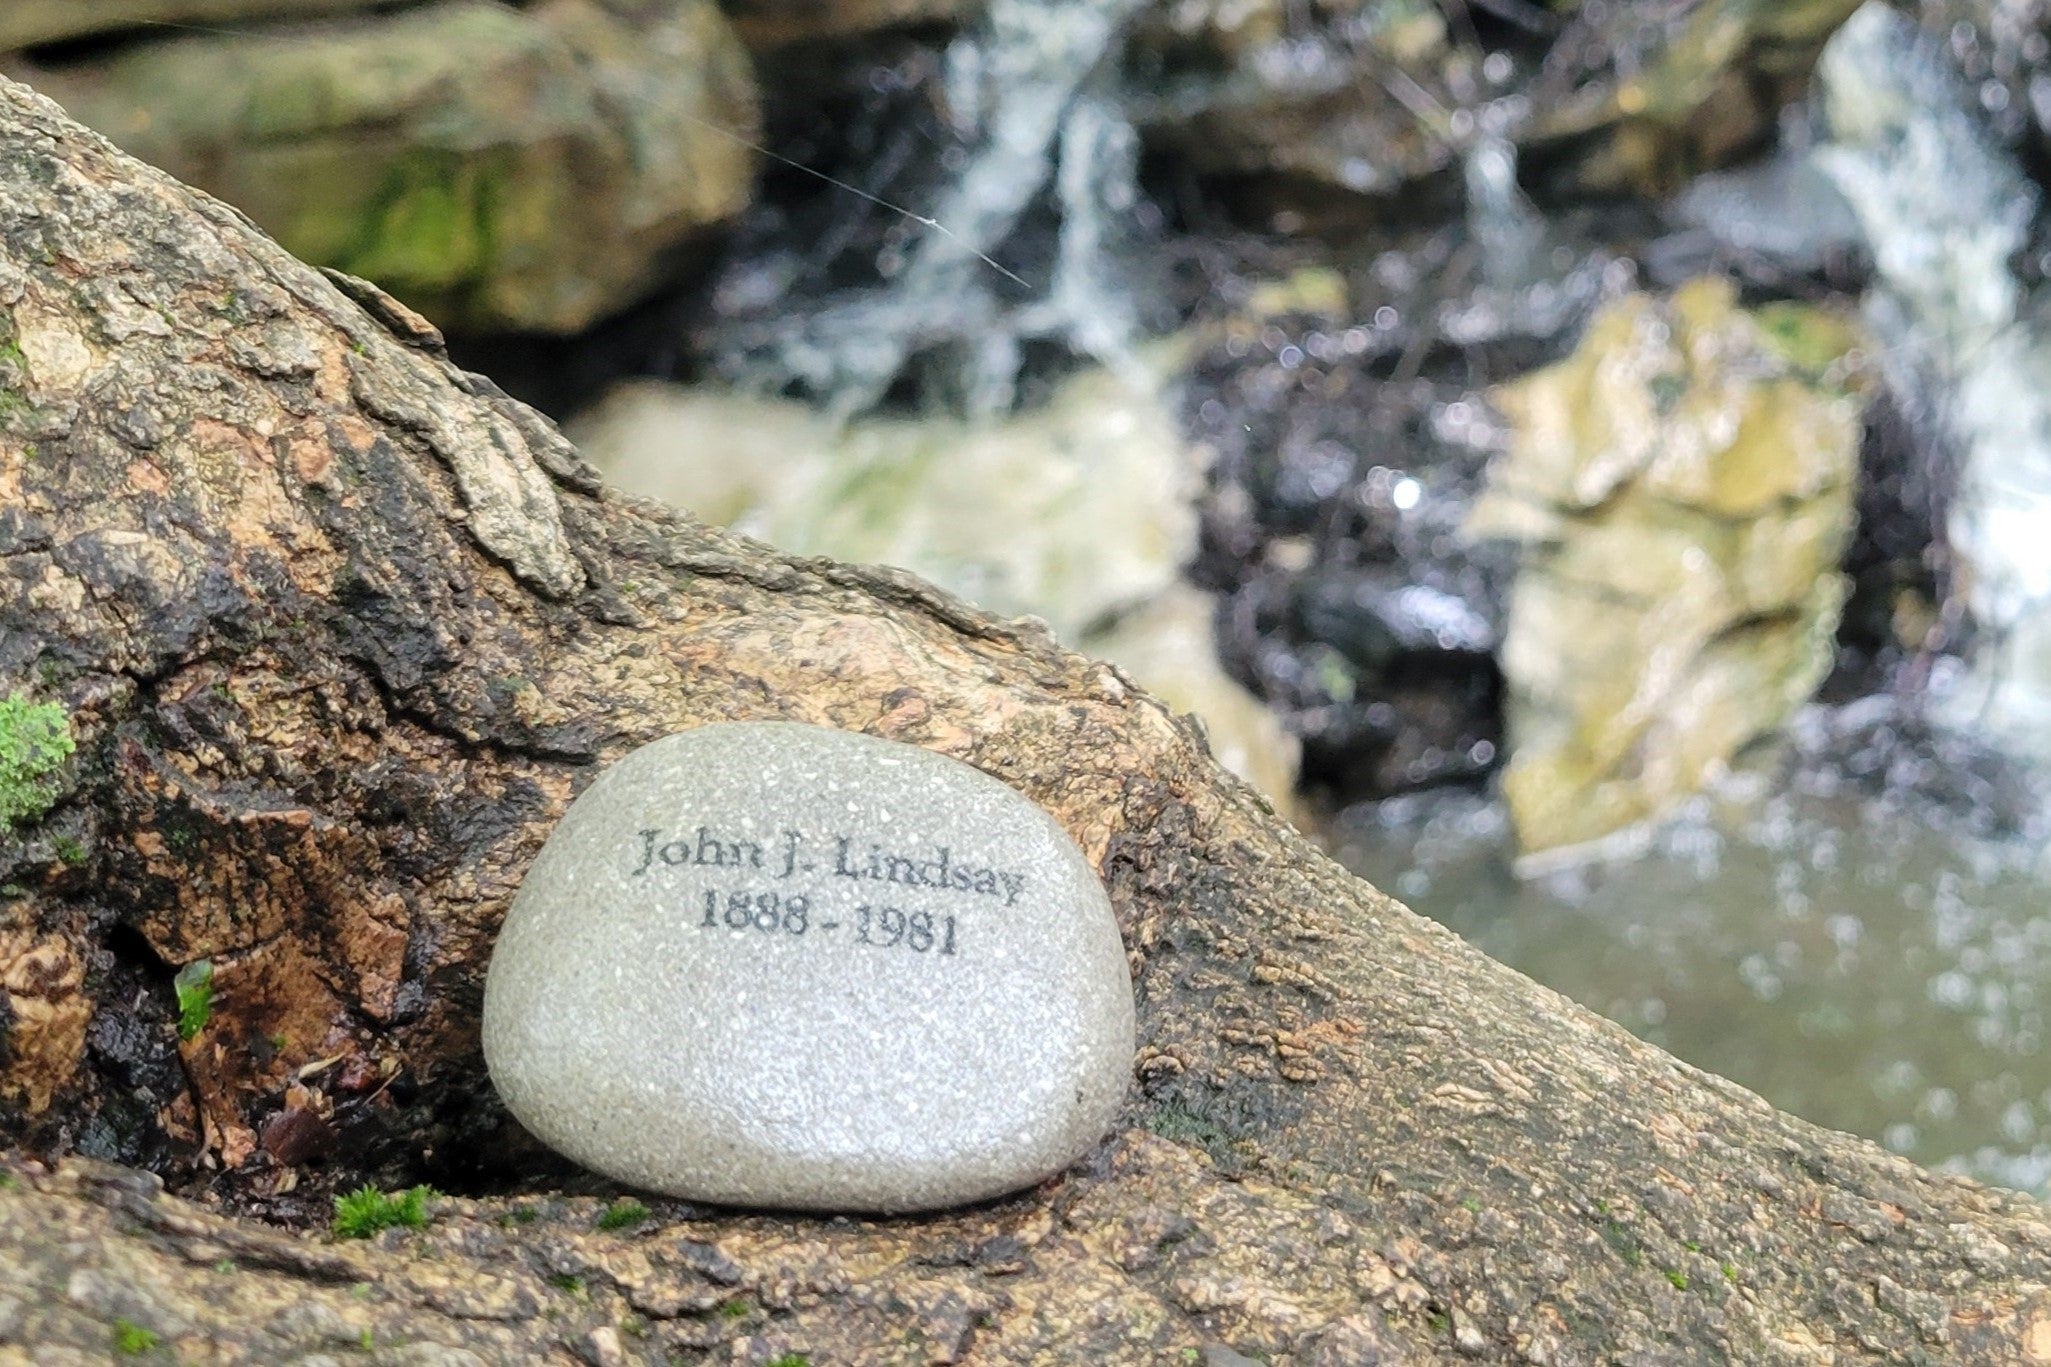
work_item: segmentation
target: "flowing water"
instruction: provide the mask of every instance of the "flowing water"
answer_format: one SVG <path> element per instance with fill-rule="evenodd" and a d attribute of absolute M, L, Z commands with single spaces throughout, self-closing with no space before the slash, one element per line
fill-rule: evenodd
<path fill-rule="evenodd" d="M 1841 760 L 1808 759 L 1750 791 L 1699 801 L 1630 857 L 1521 880 L 1510 872 L 1508 824 L 1499 806 L 1477 795 L 1399 800 L 1353 810 L 1332 833 L 1340 857 L 1358 872 L 1491 954 L 1694 1064 L 1733 1079 L 1809 1121 L 1872 1138 L 1917 1161 L 2046 1195 L 2051 1188 L 2051 1056 L 2045 1049 L 2051 998 L 2051 934 L 2042 833 L 1984 820 L 2008 796 L 1917 793 L 1912 785 L 1847 783 Z M 1957 773 L 1959 756 L 1924 753 L 1924 762 Z M 1820 708 L 1804 720 L 1812 731 L 1831 725 Z"/>
<path fill-rule="evenodd" d="M 1976 98 L 1944 55 L 1910 20 L 1884 6 L 1869 3 L 1848 21 L 1826 49 L 1817 77 L 1829 136 L 1814 161 L 1836 184 L 1857 217 L 1878 271 L 1865 311 L 1898 391 L 1924 393 L 1928 425 L 1957 450 L 1957 488 L 1948 519 L 1951 544 L 1968 567 L 1964 591 L 1983 634 L 1948 706 L 1955 715 L 2036 754 L 2051 756 L 2051 515 L 2051 336 L 2042 295 L 2033 300 L 2015 270 L 2042 212 L 2041 196 L 2009 151 L 1987 128 Z"/>
<path fill-rule="evenodd" d="M 939 183 L 892 190 L 893 201 L 846 180 L 835 188 L 897 215 L 896 229 L 916 228 L 874 257 L 883 283 L 772 291 L 765 311 L 736 313 L 713 340 L 715 371 L 741 388 L 804 394 L 841 420 L 875 408 L 910 374 L 926 407 L 994 417 L 1013 408 L 1027 344 L 1049 340 L 1104 363 L 1127 365 L 1139 329 L 1127 238 L 1138 201 L 1138 136 L 1104 92 L 1105 67 L 1138 0 L 993 0 L 978 29 L 947 48 L 943 88 L 957 157 L 939 159 Z M 1059 225 L 1053 232 L 1018 232 L 1036 206 L 1048 207 Z"/>

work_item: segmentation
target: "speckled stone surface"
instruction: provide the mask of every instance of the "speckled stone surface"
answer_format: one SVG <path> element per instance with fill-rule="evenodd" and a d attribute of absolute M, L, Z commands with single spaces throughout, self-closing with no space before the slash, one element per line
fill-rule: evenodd
<path fill-rule="evenodd" d="M 568 811 L 529 872 L 496 942 L 484 994 L 483 1045 L 493 1082 L 513 1114 L 547 1144 L 592 1169 L 651 1190 L 708 1202 L 827 1211 L 915 1211 L 975 1201 L 1024 1187 L 1072 1163 L 1108 1131 L 1125 1093 L 1135 1046 L 1133 995 L 1121 939 L 1104 889 L 1077 847 L 1047 813 L 994 777 L 918 747 L 789 722 L 711 725 L 648 744 L 600 775 Z"/>

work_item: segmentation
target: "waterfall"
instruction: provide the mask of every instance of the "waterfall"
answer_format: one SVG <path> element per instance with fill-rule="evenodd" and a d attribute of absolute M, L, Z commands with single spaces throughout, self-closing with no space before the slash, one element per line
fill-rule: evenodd
<path fill-rule="evenodd" d="M 2027 243 L 2041 198 L 2010 155 L 1972 113 L 1972 94 L 1937 46 L 1910 21 L 1880 3 L 1868 3 L 1847 22 L 1827 47 L 1818 71 L 1829 138 L 1815 156 L 1856 214 L 1874 259 L 1877 278 L 1865 304 L 1896 392 L 1942 395 L 1931 434 L 1955 448 L 1960 468 L 1947 526 L 1967 604 L 1981 632 L 1967 670 L 1937 699 L 1940 716 L 1979 727 L 2033 755 L 2051 757 L 2051 335 L 2014 274 L 2010 260 Z"/>
<path fill-rule="evenodd" d="M 716 345 L 723 377 L 741 386 L 807 393 L 841 419 L 874 407 L 914 365 L 943 366 L 937 385 L 973 414 L 1001 413 L 1013 403 L 1024 342 L 1049 338 L 1099 360 L 1123 364 L 1137 332 L 1138 308 L 1119 257 L 1129 233 L 1125 221 L 1137 203 L 1138 136 L 1109 94 L 1110 66 L 1140 0 L 992 0 L 977 31 L 955 40 L 946 54 L 944 85 L 949 112 L 969 154 L 926 205 L 905 207 L 923 227 L 915 244 L 883 285 L 837 292 L 809 306 L 788 300 L 775 314 L 731 326 Z M 1035 204 L 1050 201 L 1059 218 L 1058 235 L 1042 278 L 1023 278 L 1000 260 Z"/>

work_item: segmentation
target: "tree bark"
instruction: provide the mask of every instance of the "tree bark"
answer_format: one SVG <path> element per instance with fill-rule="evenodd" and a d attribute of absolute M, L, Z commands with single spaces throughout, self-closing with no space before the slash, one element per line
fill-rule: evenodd
<path fill-rule="evenodd" d="M 307 1360 L 351 1344 L 400 1360 L 950 1362 L 1195 1362 L 1217 1347 L 1287 1362 L 2051 1362 L 2051 1223 L 2033 1200 L 1921 1170 L 1862 1141 L 1816 1129 L 1675 1060 L 1484 957 L 1335 866 L 1209 758 L 1200 732 L 1103 666 L 892 572 L 794 558 L 606 490 L 548 423 L 445 360 L 432 329 L 369 287 L 297 264 L 232 210 L 126 158 L 23 87 L 0 81 L 0 691 L 62 704 L 79 743 L 55 807 L 0 837 L 0 976 L 5 1028 L 0 1134 L 21 1147 L 0 1194 L 0 1346 L 0 1361 L 102 1360 L 124 1320 L 187 1362 Z M 1124 1123 L 1084 1165 L 1021 1196 L 933 1218 L 852 1221 L 720 1212 L 667 1201 L 628 1229 L 595 1228 L 606 1187 L 523 1143 L 493 1099 L 478 1056 L 477 1009 L 493 929 L 554 820 L 599 767 L 651 738 L 708 721 L 799 718 L 925 745 L 997 774 L 1055 814 L 1103 873 L 1128 941 L 1142 1037 Z M 328 1194 L 367 1178 L 451 1188 L 427 1228 L 345 1245 L 324 1233 Z M 181 1043 L 172 971 L 205 958 L 214 968 L 211 1019 Z"/>

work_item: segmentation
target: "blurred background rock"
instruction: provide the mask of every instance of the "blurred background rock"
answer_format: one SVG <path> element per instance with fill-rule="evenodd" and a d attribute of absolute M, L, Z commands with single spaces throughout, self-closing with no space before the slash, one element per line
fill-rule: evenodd
<path fill-rule="evenodd" d="M 1216 749 L 1358 869 L 1507 960 L 1784 1106 L 1914 1155 L 2041 1191 L 2051 1182 L 2042 758 L 2051 750 L 2051 361 L 2045 338 L 2051 51 L 2044 0 L 728 0 L 108 0 L 16 0 L 0 12 L 0 63 L 130 149 L 241 207 L 300 256 L 372 279 L 444 327 L 459 358 L 560 418 L 616 483 L 802 552 L 901 564 L 1004 614 L 1032 614 L 1206 721 Z"/>

